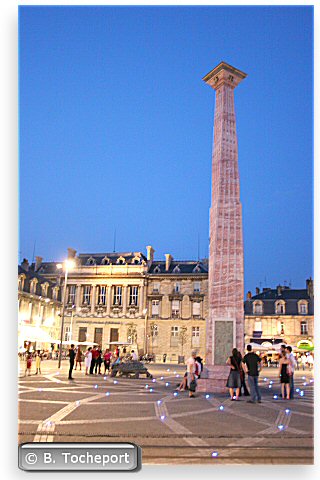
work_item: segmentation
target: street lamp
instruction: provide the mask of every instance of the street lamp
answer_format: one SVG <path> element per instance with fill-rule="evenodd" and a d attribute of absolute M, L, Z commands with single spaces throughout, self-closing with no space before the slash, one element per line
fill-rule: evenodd
<path fill-rule="evenodd" d="M 148 311 L 146 307 L 143 311 L 144 316 L 145 316 L 144 333 L 144 354 L 147 354 L 147 313 Z"/>
<path fill-rule="evenodd" d="M 58 368 L 61 368 L 62 350 L 63 335 L 64 329 L 64 317 L 66 300 L 67 284 L 68 275 L 69 271 L 73 269 L 75 264 L 73 260 L 68 259 L 64 262 L 65 274 L 64 288 L 63 295 L 62 309 L 61 316 L 61 327 L 60 338 L 59 353 Z M 57 268 L 59 269 L 63 269 L 63 265 L 58 263 Z"/>

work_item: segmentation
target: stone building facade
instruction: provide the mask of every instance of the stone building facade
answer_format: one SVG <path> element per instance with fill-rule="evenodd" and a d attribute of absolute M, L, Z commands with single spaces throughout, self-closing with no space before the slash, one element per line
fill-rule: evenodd
<path fill-rule="evenodd" d="M 20 350 L 26 347 L 25 342 L 29 340 L 35 349 L 36 343 L 33 339 L 33 335 L 37 336 L 42 333 L 44 338 L 59 339 L 60 325 L 61 299 L 61 290 L 56 281 L 52 282 L 35 271 L 39 265 L 40 257 L 37 257 L 37 262 L 31 269 L 27 260 L 24 260 L 18 268 L 18 326 L 19 346 Z M 32 332 L 39 328 L 37 334 Z"/>
<path fill-rule="evenodd" d="M 299 347 L 301 341 L 313 345 L 314 329 L 314 309 L 313 286 L 313 281 L 311 278 L 306 281 L 306 289 L 293 289 L 287 286 L 278 286 L 274 289 L 268 288 L 264 288 L 261 293 L 259 288 L 256 289 L 256 295 L 252 296 L 249 291 L 245 303 L 245 341 L 258 343 L 264 346 L 270 346 L 275 343 L 284 343 Z"/>
<path fill-rule="evenodd" d="M 68 274 L 66 298 L 64 330 L 64 340 L 95 342 L 105 348 L 119 343 L 132 342 L 133 348 L 141 354 L 146 352 L 155 355 L 156 361 L 162 361 L 163 355 L 167 355 L 167 361 L 177 362 L 180 356 L 190 355 L 190 349 L 195 349 L 205 358 L 206 340 L 206 321 L 208 317 L 208 260 L 196 261 L 176 261 L 167 253 L 163 261 L 154 260 L 154 249 L 148 245 L 146 254 L 139 252 L 118 252 L 98 254 L 76 254 L 76 250 L 68 249 L 68 258 L 73 258 L 75 266 Z M 245 319 L 245 342 L 285 342 L 295 345 L 301 340 L 313 339 L 313 282 L 309 279 L 307 289 L 298 290 L 282 287 L 257 291 L 255 297 L 249 293 L 244 303 Z M 30 266 L 29 273 L 46 280 L 58 297 L 62 298 L 64 286 L 64 272 L 57 269 L 58 262 L 42 262 L 41 258 L 37 256 L 37 262 Z M 60 325 L 60 317 L 56 317 L 56 323 Z"/>

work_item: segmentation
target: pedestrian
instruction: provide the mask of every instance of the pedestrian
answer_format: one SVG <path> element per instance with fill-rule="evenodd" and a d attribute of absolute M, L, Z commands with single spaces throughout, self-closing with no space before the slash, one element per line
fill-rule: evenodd
<path fill-rule="evenodd" d="M 40 350 L 37 350 L 36 359 L 36 374 L 41 374 L 41 362 L 42 358 Z"/>
<path fill-rule="evenodd" d="M 286 354 L 289 361 L 289 368 L 290 388 L 290 399 L 294 399 L 294 374 L 296 366 L 296 360 L 294 355 L 292 352 L 292 348 L 291 346 L 287 346 L 286 349 Z"/>
<path fill-rule="evenodd" d="M 89 347 L 86 352 L 85 355 L 85 375 L 88 375 L 91 367 L 92 357 L 92 347 Z"/>
<path fill-rule="evenodd" d="M 261 403 L 261 395 L 258 383 L 259 377 L 259 373 L 261 370 L 261 360 L 257 354 L 252 351 L 252 347 L 249 343 L 247 346 L 247 353 L 244 357 L 242 361 L 243 362 L 246 373 L 248 373 L 248 380 L 251 398 L 247 403 L 257 403 L 255 402 Z"/>
<path fill-rule="evenodd" d="M 119 358 L 120 354 L 120 350 L 119 346 L 116 346 L 115 352 L 115 356 Z"/>
<path fill-rule="evenodd" d="M 194 394 L 196 391 L 197 384 L 196 379 L 197 381 L 196 374 L 196 363 L 195 359 L 197 355 L 195 350 L 193 350 L 190 357 L 189 358 L 186 363 L 187 365 L 187 382 L 189 390 L 189 398 L 192 398 L 196 396 Z"/>
<path fill-rule="evenodd" d="M 239 396 L 242 396 L 242 388 L 244 396 L 250 396 L 245 380 L 245 373 L 242 362 L 242 355 L 240 351 L 238 351 L 238 353 L 240 360 L 240 375 L 241 383 L 240 392 Z"/>
<path fill-rule="evenodd" d="M 73 380 L 72 373 L 72 371 L 74 367 L 74 363 L 76 354 L 74 348 L 74 344 L 71 344 L 71 348 L 69 350 L 69 373 L 68 378 L 69 380 Z"/>
<path fill-rule="evenodd" d="M 26 363 L 25 376 L 27 375 L 27 371 L 29 376 L 31 375 L 32 358 L 32 354 L 28 351 L 26 353 Z"/>
<path fill-rule="evenodd" d="M 313 369 L 314 363 L 314 359 L 312 354 L 309 354 L 307 358 L 310 371 Z"/>
<path fill-rule="evenodd" d="M 286 354 L 287 353 L 283 353 L 280 359 L 279 364 L 279 371 L 281 386 L 282 399 L 285 400 L 285 399 L 289 400 L 290 398 L 290 377 L 289 372 L 290 362 Z"/>
<path fill-rule="evenodd" d="M 237 349 L 233 348 L 231 356 L 227 359 L 226 363 L 230 366 L 230 370 L 226 385 L 229 389 L 230 399 L 238 401 L 239 399 L 241 384 L 240 370 L 241 358 Z M 234 399 L 234 390 L 236 390 L 236 394 Z"/>
<path fill-rule="evenodd" d="M 104 373 L 106 374 L 107 369 L 108 371 L 108 373 L 110 369 L 110 365 L 112 354 L 109 349 L 106 349 L 104 355 Z"/>
<path fill-rule="evenodd" d="M 77 369 L 77 365 L 79 362 L 80 370 L 81 371 L 82 356 L 82 352 L 80 347 L 79 345 L 76 353 L 75 362 L 75 370 Z"/>
<path fill-rule="evenodd" d="M 304 352 L 301 356 L 301 362 L 303 371 L 305 371 L 307 361 L 307 357 L 305 353 Z"/>
<path fill-rule="evenodd" d="M 94 372 L 96 361 L 98 357 L 99 353 L 96 346 L 94 346 L 92 350 L 92 357 L 90 369 L 90 374 L 93 375 L 94 373 Z"/>
<path fill-rule="evenodd" d="M 102 351 L 99 345 L 97 348 L 97 354 L 95 364 L 95 374 L 97 374 L 101 375 L 101 371 L 102 357 Z"/>
<path fill-rule="evenodd" d="M 200 372 L 198 376 L 199 379 L 203 370 L 203 359 L 198 355 L 195 360 L 196 360 L 197 363 L 198 361 L 200 368 Z"/>

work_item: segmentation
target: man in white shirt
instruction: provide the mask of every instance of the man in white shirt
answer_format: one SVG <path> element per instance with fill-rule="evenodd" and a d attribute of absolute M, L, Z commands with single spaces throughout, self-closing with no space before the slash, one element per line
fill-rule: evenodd
<path fill-rule="evenodd" d="M 196 377 L 195 373 L 196 367 L 196 363 L 195 359 L 197 354 L 196 355 L 196 351 L 192 350 L 191 355 L 187 361 L 186 363 L 187 367 L 187 379 L 189 389 L 192 380 L 196 381 Z M 194 391 L 193 393 L 190 389 L 189 392 L 189 396 L 190 398 L 194 397 Z"/>

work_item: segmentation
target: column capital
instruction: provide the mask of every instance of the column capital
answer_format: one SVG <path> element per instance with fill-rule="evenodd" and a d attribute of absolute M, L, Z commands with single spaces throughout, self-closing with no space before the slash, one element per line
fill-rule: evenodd
<path fill-rule="evenodd" d="M 223 85 L 227 85 L 232 88 L 235 88 L 241 81 L 247 77 L 247 74 L 236 68 L 222 61 L 212 70 L 208 74 L 203 77 L 203 81 L 204 81 L 214 89 L 216 90 Z"/>

